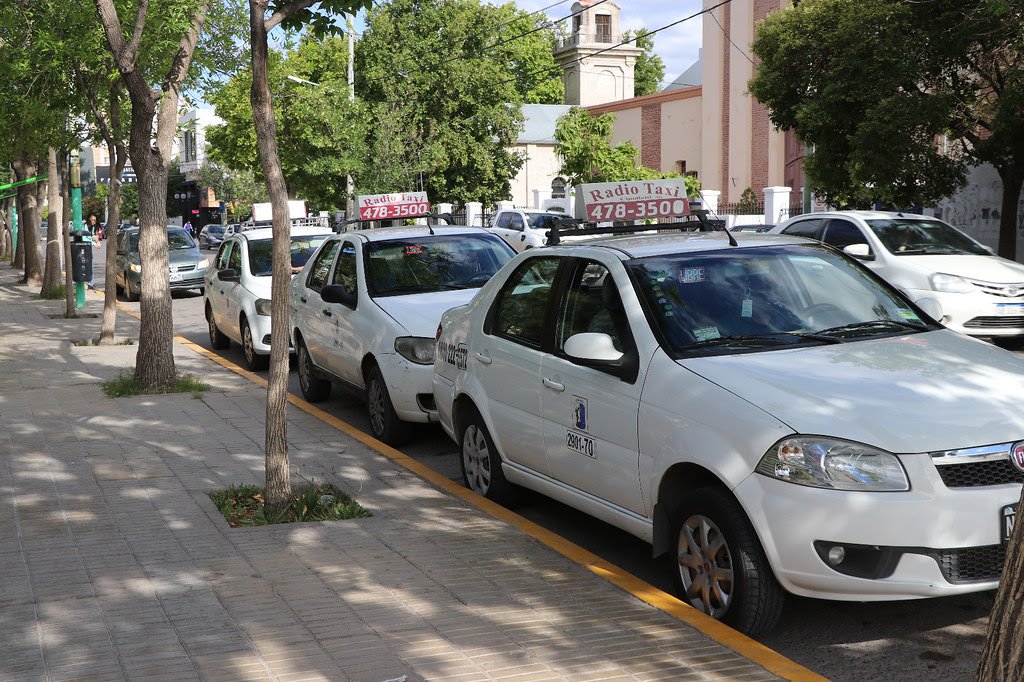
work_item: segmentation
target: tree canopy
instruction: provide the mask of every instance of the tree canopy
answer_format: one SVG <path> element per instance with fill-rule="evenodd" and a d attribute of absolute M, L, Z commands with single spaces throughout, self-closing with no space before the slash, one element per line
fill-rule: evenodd
<path fill-rule="evenodd" d="M 1024 62 L 1022 58 L 1022 15 L 1019 4 L 996 0 L 935 0 L 911 3 L 900 0 L 805 0 L 794 7 L 770 14 L 758 27 L 752 50 L 761 61 L 748 89 L 770 109 L 771 120 L 781 129 L 793 131 L 813 149 L 805 159 L 805 170 L 812 190 L 838 205 L 861 206 L 877 202 L 897 208 L 931 204 L 963 187 L 970 164 L 991 163 L 1004 181 L 999 253 L 1014 258 L 1018 199 L 1024 176 Z"/>
<path fill-rule="evenodd" d="M 654 51 L 654 36 L 643 27 L 634 32 L 628 32 L 624 35 L 627 40 L 635 36 L 634 45 L 644 51 L 637 58 L 634 68 L 634 96 L 640 96 L 657 93 L 661 91 L 665 73 L 664 61 Z"/>

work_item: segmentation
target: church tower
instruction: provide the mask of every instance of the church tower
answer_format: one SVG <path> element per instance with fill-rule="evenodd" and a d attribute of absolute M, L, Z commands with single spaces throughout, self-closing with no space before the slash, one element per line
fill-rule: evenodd
<path fill-rule="evenodd" d="M 620 27 L 620 7 L 611 0 L 600 3 L 596 0 L 578 0 L 572 6 L 572 26 L 569 38 L 560 42 L 554 53 L 554 58 L 563 69 L 564 99 L 565 104 L 588 106 L 626 99 L 634 97 L 634 67 L 637 56 L 643 52 L 633 44 L 619 45 L 623 39 Z"/>

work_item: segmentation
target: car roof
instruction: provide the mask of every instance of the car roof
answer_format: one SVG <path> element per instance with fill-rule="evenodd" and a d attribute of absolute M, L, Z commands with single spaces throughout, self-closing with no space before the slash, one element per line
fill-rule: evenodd
<path fill-rule="evenodd" d="M 271 239 L 273 235 L 273 228 L 264 227 L 247 230 L 235 233 L 250 241 Z M 290 232 L 291 236 L 313 236 L 320 235 L 329 236 L 334 233 L 329 229 L 321 227 L 291 227 Z"/>
<path fill-rule="evenodd" d="M 438 226 L 415 225 L 411 226 L 387 227 L 352 231 L 346 234 L 354 234 L 369 242 L 408 237 L 416 237 L 431 236 L 431 230 L 434 235 L 457 235 L 461 234 L 486 235 L 490 238 L 497 238 L 491 233 L 481 227 L 465 226 Z"/>
<path fill-rule="evenodd" d="M 752 232 L 732 233 L 738 246 L 730 246 L 728 235 L 723 231 L 687 233 L 670 232 L 602 237 L 591 240 L 564 244 L 557 247 L 545 247 L 545 250 L 558 248 L 567 251 L 589 247 L 617 251 L 623 259 L 638 258 L 680 253 L 708 251 L 722 251 L 758 247 L 803 244 L 818 244 L 815 240 L 794 236 Z"/>
<path fill-rule="evenodd" d="M 792 217 L 785 222 L 790 222 L 802 218 L 816 218 L 849 217 L 859 218 L 865 220 L 880 220 L 901 218 L 906 219 L 914 219 L 939 221 L 939 219 L 934 217 L 906 212 L 878 211 L 871 210 L 841 210 L 834 211 L 810 213 Z"/>

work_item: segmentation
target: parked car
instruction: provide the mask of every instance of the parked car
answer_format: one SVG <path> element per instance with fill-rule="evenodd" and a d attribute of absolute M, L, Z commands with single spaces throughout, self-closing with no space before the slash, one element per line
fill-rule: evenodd
<path fill-rule="evenodd" d="M 175 226 L 168 226 L 167 230 L 169 266 L 169 284 L 171 290 L 181 290 L 194 289 L 204 293 L 206 271 L 210 264 L 209 259 L 201 253 L 194 239 L 182 228 Z M 115 285 L 119 291 L 123 291 L 126 298 L 131 302 L 139 299 L 141 284 L 141 259 L 139 251 L 139 227 L 128 227 L 118 231 L 116 261 L 117 268 Z"/>
<path fill-rule="evenodd" d="M 204 226 L 200 232 L 197 240 L 199 244 L 200 248 L 212 249 L 213 248 L 218 248 L 225 238 L 225 226 L 218 224 L 211 223 Z"/>
<path fill-rule="evenodd" d="M 510 262 L 467 304 L 442 315 L 434 366 L 434 394 L 441 425 L 459 445 L 466 486 L 490 499 L 508 501 L 518 486 L 534 489 L 651 542 L 655 556 L 667 555 L 679 598 L 747 633 L 766 632 L 777 621 L 785 593 L 830 599 L 864 601 L 917 598 L 995 589 L 1024 479 L 1024 358 L 945 329 L 895 289 L 843 253 L 805 239 L 755 233 L 727 241 L 727 232 L 715 233 L 621 237 L 528 251 Z"/>
<path fill-rule="evenodd" d="M 329 237 L 293 281 L 290 294 L 291 341 L 296 351 L 300 387 L 305 398 L 313 403 L 327 398 L 334 380 L 366 394 L 371 431 L 376 438 L 391 444 L 402 442 L 408 432 L 406 422 L 437 422 L 431 385 L 435 332 L 443 310 L 465 303 L 515 254 L 505 242 L 480 228 L 412 226 L 350 232 Z"/>
<path fill-rule="evenodd" d="M 558 212 L 527 209 L 505 209 L 495 213 L 490 224 L 487 229 L 500 236 L 518 252 L 546 245 L 546 234 L 554 220 L 565 218 L 565 214 Z"/>
<path fill-rule="evenodd" d="M 230 235 L 223 242 L 216 257 L 214 267 L 207 271 L 204 308 L 209 330 L 211 345 L 214 349 L 226 349 L 233 340 L 242 345 L 247 365 L 253 371 L 265 369 L 269 359 L 271 330 L 272 230 L 268 227 Z M 297 270 L 303 267 L 318 247 L 331 233 L 322 229 L 296 228 L 291 231 L 290 251 L 292 268 Z"/>
<path fill-rule="evenodd" d="M 989 249 L 954 227 L 938 219 L 912 214 L 866 211 L 839 211 L 804 215 L 792 218 L 778 225 L 772 232 L 809 237 L 827 243 L 861 260 L 865 265 L 915 301 L 925 298 L 935 299 L 942 306 L 937 316 L 944 325 L 957 331 L 975 336 L 1001 338 L 1019 343 L 1024 340 L 1024 265 L 997 256 Z"/>

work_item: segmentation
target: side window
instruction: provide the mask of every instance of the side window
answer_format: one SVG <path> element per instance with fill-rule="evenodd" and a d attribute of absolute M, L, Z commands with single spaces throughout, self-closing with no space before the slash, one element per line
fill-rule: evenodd
<path fill-rule="evenodd" d="M 862 230 L 857 225 L 845 220 L 832 220 L 828 225 L 825 233 L 824 242 L 833 246 L 841 250 L 845 247 L 854 244 L 866 244 L 867 242 Z"/>
<path fill-rule="evenodd" d="M 341 248 L 331 283 L 344 285 L 349 293 L 356 293 L 356 253 L 354 244 L 350 242 L 346 241 Z"/>
<path fill-rule="evenodd" d="M 335 240 L 325 244 L 317 256 L 313 264 L 307 277 L 306 287 L 319 293 L 327 282 L 331 270 L 331 266 L 338 251 L 341 241 Z"/>
<path fill-rule="evenodd" d="M 227 267 L 234 270 L 240 275 L 242 272 L 241 243 L 236 243 L 234 247 L 229 252 L 227 261 L 228 261 Z"/>
<path fill-rule="evenodd" d="M 560 262 L 560 258 L 550 256 L 533 258 L 523 262 L 508 279 L 496 301 L 490 333 L 536 348 L 541 348 L 546 309 L 557 270 Z"/>
<path fill-rule="evenodd" d="M 821 229 L 824 221 L 821 219 L 810 219 L 798 221 L 786 228 L 782 233 L 790 235 L 805 237 L 813 239 L 820 240 Z"/>
<path fill-rule="evenodd" d="M 616 350 L 623 352 L 627 346 L 626 339 L 630 337 L 629 328 L 616 284 L 606 267 L 596 262 L 583 262 L 573 271 L 563 306 L 559 312 L 556 330 L 556 349 L 562 352 L 567 339 L 576 334 L 591 332 L 608 334 L 612 339 Z"/>
<path fill-rule="evenodd" d="M 216 266 L 217 270 L 227 269 L 228 265 L 227 266 L 229 252 L 232 247 L 233 241 L 226 241 L 222 243 L 216 258 Z"/>
<path fill-rule="evenodd" d="M 520 231 L 524 231 L 524 222 L 522 216 L 517 213 L 512 215 L 508 228 L 513 230 Z"/>
<path fill-rule="evenodd" d="M 502 228 L 508 228 L 512 215 L 512 214 L 508 212 L 504 212 L 499 214 L 497 219 L 495 223 L 495 227 Z"/>

